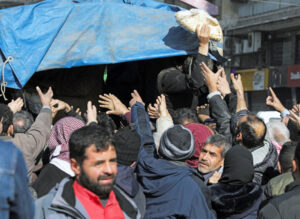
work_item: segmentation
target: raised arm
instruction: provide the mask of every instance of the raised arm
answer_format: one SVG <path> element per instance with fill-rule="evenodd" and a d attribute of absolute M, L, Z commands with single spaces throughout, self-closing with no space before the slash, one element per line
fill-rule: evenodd
<path fill-rule="evenodd" d="M 26 133 L 17 133 L 12 141 L 16 145 L 21 149 L 24 154 L 24 156 L 28 170 L 30 176 L 32 172 L 34 167 L 35 160 L 40 153 L 46 146 L 50 135 L 52 120 L 52 114 L 50 106 L 53 94 L 51 87 L 48 90 L 44 95 L 38 86 L 37 91 L 40 97 L 41 102 L 43 107 L 32 126 L 30 128 Z"/>
<path fill-rule="evenodd" d="M 241 75 L 239 74 L 236 76 L 232 73 L 230 76 L 235 90 L 237 95 L 237 101 L 236 112 L 238 112 L 242 110 L 248 110 L 245 99 L 244 95 L 244 91 L 241 79 Z"/>
<path fill-rule="evenodd" d="M 225 102 L 222 98 L 220 93 L 217 88 L 217 82 L 220 75 L 225 70 L 221 69 L 216 73 L 213 73 L 204 63 L 201 64 L 203 74 L 206 82 L 206 84 L 209 90 L 209 94 L 207 97 L 209 104 L 210 109 L 211 117 L 216 120 L 217 130 L 217 132 L 227 137 L 230 142 L 232 139 L 232 135 L 230 129 L 230 124 L 231 116 L 226 103 Z"/>
<path fill-rule="evenodd" d="M 138 134 L 141 136 L 141 150 L 145 150 L 148 154 L 154 155 L 155 153 L 155 145 L 153 137 L 150 126 L 150 121 L 148 116 L 145 110 L 145 108 L 141 99 L 136 90 L 132 94 L 132 98 L 130 102 L 131 110 L 131 118 L 132 122 L 136 124 Z"/>

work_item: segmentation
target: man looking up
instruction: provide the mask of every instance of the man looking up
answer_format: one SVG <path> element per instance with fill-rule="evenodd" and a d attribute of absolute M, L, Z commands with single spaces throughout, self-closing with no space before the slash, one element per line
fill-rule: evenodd
<path fill-rule="evenodd" d="M 226 153 L 231 147 L 231 145 L 225 136 L 217 134 L 216 135 L 210 136 L 206 141 L 200 153 L 198 166 L 198 170 L 200 173 L 204 178 L 206 184 L 214 184 L 218 182 L 218 180 L 221 176 L 222 172 L 222 168 L 224 164 L 224 158 Z"/>

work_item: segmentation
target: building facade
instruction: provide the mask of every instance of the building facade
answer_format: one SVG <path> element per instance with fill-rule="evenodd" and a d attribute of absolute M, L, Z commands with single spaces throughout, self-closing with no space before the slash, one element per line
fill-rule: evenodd
<path fill-rule="evenodd" d="M 268 108 L 265 104 L 265 99 L 268 94 L 267 88 L 272 86 L 285 106 L 290 107 L 295 104 L 300 102 L 300 34 L 300 0 L 266 0 L 262 1 L 254 0 L 217 0 L 212 2 L 218 6 L 220 12 L 219 17 L 224 33 L 224 47 L 225 55 L 231 59 L 226 65 L 227 69 L 241 74 L 247 95 L 248 104 L 250 109 L 254 111 L 267 110 Z"/>

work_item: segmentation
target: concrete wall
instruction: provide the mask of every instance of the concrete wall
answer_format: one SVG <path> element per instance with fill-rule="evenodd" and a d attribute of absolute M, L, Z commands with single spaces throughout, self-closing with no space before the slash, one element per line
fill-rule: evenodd
<path fill-rule="evenodd" d="M 257 2 L 251 2 L 244 4 L 241 5 L 238 10 L 238 13 L 240 17 L 244 17 L 256 15 L 261 14 L 267 12 L 269 12 L 280 9 L 297 5 L 300 7 L 300 1 L 298 0 L 273 0 L 269 2 L 271 3 Z"/>

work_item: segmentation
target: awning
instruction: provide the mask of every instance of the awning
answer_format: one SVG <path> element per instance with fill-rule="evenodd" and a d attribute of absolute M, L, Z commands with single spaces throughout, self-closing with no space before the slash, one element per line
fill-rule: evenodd
<path fill-rule="evenodd" d="M 10 58 L 13 59 L 6 64 L 4 78 L 10 88 L 22 88 L 35 72 L 58 68 L 70 68 L 76 66 L 117 63 L 131 61 L 193 54 L 197 52 L 198 42 L 196 35 L 190 33 L 178 26 L 173 14 L 182 8 L 151 0 L 83 0 L 79 1 L 65 0 L 47 0 L 34 4 L 0 10 L 0 47 L 1 53 L 0 66 L 1 70 L 4 62 Z"/>

